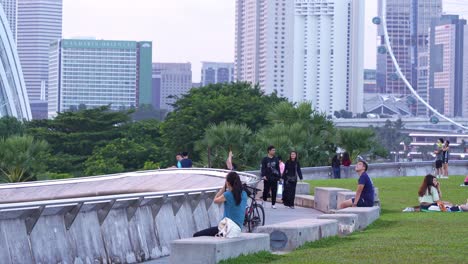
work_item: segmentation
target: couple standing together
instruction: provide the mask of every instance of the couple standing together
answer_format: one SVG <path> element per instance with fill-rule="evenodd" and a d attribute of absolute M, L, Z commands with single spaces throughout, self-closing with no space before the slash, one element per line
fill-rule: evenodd
<path fill-rule="evenodd" d="M 297 152 L 293 151 L 291 152 L 289 157 L 284 166 L 284 172 L 280 168 L 280 162 L 279 158 L 275 156 L 276 152 L 274 145 L 267 148 L 268 155 L 262 159 L 261 172 L 262 179 L 264 183 L 263 194 L 263 201 L 267 201 L 268 195 L 271 190 L 272 208 L 276 210 L 276 198 L 279 181 L 283 180 L 284 188 L 282 196 L 283 204 L 288 207 L 293 209 L 294 205 L 295 195 L 298 178 L 301 180 L 303 179 L 300 165 L 298 161 L 298 157 Z"/>

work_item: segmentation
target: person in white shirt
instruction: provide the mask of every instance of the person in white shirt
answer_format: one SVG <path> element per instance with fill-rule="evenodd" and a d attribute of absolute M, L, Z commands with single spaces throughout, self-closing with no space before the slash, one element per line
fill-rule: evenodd
<path fill-rule="evenodd" d="M 437 205 L 437 203 L 441 201 L 441 196 L 440 183 L 438 182 L 436 177 L 430 174 L 426 175 L 420 187 L 418 192 L 419 198 L 420 208 L 422 209 L 426 209 L 426 210 L 432 205 Z"/>

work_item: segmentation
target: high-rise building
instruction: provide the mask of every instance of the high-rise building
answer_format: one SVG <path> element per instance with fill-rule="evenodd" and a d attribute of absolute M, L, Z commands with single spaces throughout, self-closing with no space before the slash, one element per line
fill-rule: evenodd
<path fill-rule="evenodd" d="M 285 97 L 294 102 L 311 101 L 315 109 L 328 113 L 343 109 L 355 112 L 362 112 L 364 17 L 364 5 L 363 0 L 298 0 L 294 1 L 284 0 L 236 0 L 236 37 L 235 76 L 237 80 L 250 82 L 257 84 L 267 93 L 277 91 L 279 96 Z"/>
<path fill-rule="evenodd" d="M 236 0 L 236 16 L 235 71 L 235 79 L 241 81 L 245 81 L 260 85 L 265 92 L 270 93 L 277 91 L 280 96 L 288 97 L 292 99 L 293 55 L 294 9 L 294 1 L 290 0 Z"/>
<path fill-rule="evenodd" d="M 382 17 L 384 9 L 386 12 L 386 23 L 389 37 L 392 49 L 403 74 L 413 87 L 424 100 L 428 100 L 428 85 L 427 81 L 428 69 L 427 61 L 429 56 L 428 49 L 428 34 L 431 20 L 440 16 L 442 11 L 442 0 L 387 0 L 385 9 L 382 5 L 382 0 L 379 0 L 379 13 Z M 380 92 L 400 96 L 407 96 L 411 93 L 397 73 L 392 61 L 385 49 L 380 49 L 377 58 L 377 86 Z M 424 105 L 418 104 L 411 107 L 414 114 L 423 115 L 427 115 L 427 111 Z M 385 47 L 384 33 L 381 24 L 378 28 L 378 33 L 380 37 L 380 46 Z"/>
<path fill-rule="evenodd" d="M 209 84 L 222 83 L 229 83 L 234 81 L 234 63 L 210 62 L 202 62 L 201 77 L 201 86 L 205 86 Z"/>
<path fill-rule="evenodd" d="M 364 75 L 363 82 L 364 80 L 363 89 L 365 94 L 371 94 L 374 96 L 379 93 L 377 89 L 376 82 L 376 70 L 372 69 L 364 69 Z"/>
<path fill-rule="evenodd" d="M 151 58 L 152 42 L 92 40 L 76 39 L 62 39 L 51 44 L 49 62 L 49 79 L 48 114 L 49 118 L 55 117 L 58 112 L 74 110 L 84 106 L 90 108 L 111 104 L 111 109 L 118 110 L 126 109 L 144 104 L 151 104 L 152 99 L 151 74 Z"/>
<path fill-rule="evenodd" d="M 31 104 L 47 106 L 41 102 L 47 102 L 48 82 L 49 50 L 51 42 L 59 40 L 62 36 L 62 0 L 17 0 L 17 27 L 16 31 L 18 52 L 22 67 L 28 93 Z M 35 113 L 47 111 L 46 109 L 33 111 L 33 118 L 41 118 Z M 46 91 L 41 92 L 41 87 Z"/>
<path fill-rule="evenodd" d="M 9 24 L 13 37 L 13 38 L 16 43 L 16 36 L 17 16 L 17 0 L 0 0 L 0 5 L 2 6 Z"/>
<path fill-rule="evenodd" d="M 169 110 L 170 111 L 174 110 L 172 105 L 176 100 L 176 98 L 186 94 L 192 87 L 192 78 L 191 63 L 153 63 L 152 72 L 153 70 L 153 91 L 159 91 L 159 98 L 155 97 L 155 100 L 159 99 L 159 102 L 155 102 L 156 108 Z"/>
<path fill-rule="evenodd" d="M 24 80 L 23 78 L 22 69 L 17 52 L 13 35 L 11 32 L 7 18 L 0 5 L 0 117 L 5 116 L 12 116 L 22 120 L 31 120 L 31 114 L 28 97 Z"/>
<path fill-rule="evenodd" d="M 310 101 L 316 110 L 329 114 L 342 109 L 357 113 L 363 112 L 363 68 L 364 46 L 364 0 L 324 0 L 320 1 L 310 0 L 297 0 L 295 4 L 294 39 L 294 87 L 292 100 L 296 102 L 305 100 Z"/>
<path fill-rule="evenodd" d="M 431 26 L 429 43 L 430 49 L 430 73 L 428 77 L 428 82 L 430 87 L 429 92 L 444 95 L 439 97 L 432 96 L 432 103 L 436 106 L 443 106 L 441 113 L 451 117 L 460 117 L 467 113 L 466 108 L 467 102 L 462 99 L 467 98 L 468 87 L 464 86 L 467 82 L 464 78 L 468 75 L 468 65 L 467 56 L 468 50 L 464 50 L 465 45 L 468 41 L 468 36 L 466 33 L 466 20 L 460 19 L 458 15 L 444 15 L 439 19 L 434 19 Z"/>

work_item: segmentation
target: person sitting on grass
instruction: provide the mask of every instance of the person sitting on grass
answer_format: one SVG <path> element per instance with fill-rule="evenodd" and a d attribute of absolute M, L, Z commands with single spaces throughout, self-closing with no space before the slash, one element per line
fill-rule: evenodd
<path fill-rule="evenodd" d="M 463 184 L 461 185 L 464 186 L 468 186 L 468 176 L 467 174 Z"/>
<path fill-rule="evenodd" d="M 441 198 L 440 183 L 438 182 L 436 177 L 430 174 L 426 175 L 418 191 L 420 207 L 421 210 L 427 210 L 430 206 L 434 205 L 437 206 L 439 202 L 440 204 L 441 202 Z"/>
<path fill-rule="evenodd" d="M 372 207 L 374 204 L 374 188 L 373 183 L 367 173 L 368 165 L 365 161 L 361 160 L 356 164 L 355 169 L 359 176 L 358 184 L 356 194 L 354 198 L 343 201 L 340 205 L 340 209 L 351 207 Z"/>

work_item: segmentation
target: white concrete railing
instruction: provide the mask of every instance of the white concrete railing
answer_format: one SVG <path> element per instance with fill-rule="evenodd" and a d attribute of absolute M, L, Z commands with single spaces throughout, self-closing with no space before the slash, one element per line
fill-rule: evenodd
<path fill-rule="evenodd" d="M 214 186 L 210 188 L 122 194 L 64 199 L 0 204 L 0 229 L 4 237 L 0 241 L 0 263 L 135 263 L 158 258 L 169 254 L 169 243 L 174 240 L 192 236 L 194 232 L 216 225 L 222 216 L 222 207 L 213 203 L 215 193 L 222 186 Z M 172 170 L 179 173 L 184 170 L 196 177 L 197 173 L 217 177 L 224 177 L 227 171 L 207 169 Z M 49 182 L 57 185 L 74 182 L 101 180 L 105 177 L 92 177 Z M 256 184 L 259 179 L 254 175 L 240 172 L 241 179 L 248 184 Z M 14 187 L 21 191 L 21 187 L 47 186 L 47 182 L 35 182 L 37 183 L 15 184 Z M 125 177 L 129 174 L 120 174 L 107 177 Z M 136 176 L 140 173 L 129 173 Z M 159 171 L 152 171 L 155 175 Z M 166 173 L 171 170 L 162 170 Z"/>

